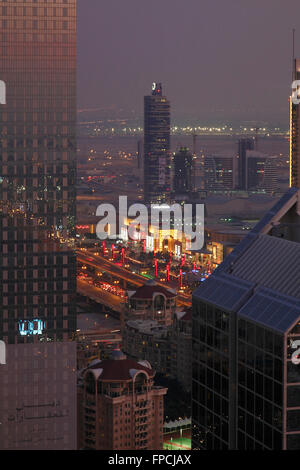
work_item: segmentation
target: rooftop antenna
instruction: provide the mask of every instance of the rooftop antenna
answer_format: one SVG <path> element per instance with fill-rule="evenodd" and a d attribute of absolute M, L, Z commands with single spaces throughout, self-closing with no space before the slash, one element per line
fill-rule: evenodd
<path fill-rule="evenodd" d="M 295 28 L 293 28 L 292 33 L 292 80 L 293 82 L 296 78 L 296 72 L 295 55 Z"/>

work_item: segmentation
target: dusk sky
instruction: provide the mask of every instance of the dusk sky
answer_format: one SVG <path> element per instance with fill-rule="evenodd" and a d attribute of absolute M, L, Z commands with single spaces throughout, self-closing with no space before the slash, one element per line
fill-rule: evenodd
<path fill-rule="evenodd" d="M 171 100 L 173 118 L 197 118 L 201 120 L 268 120 L 275 124 L 280 123 L 288 125 L 288 99 L 291 83 L 292 29 L 296 27 L 296 55 L 300 56 L 300 0 L 133 0 L 78 0 L 78 108 L 106 108 L 111 106 L 122 107 L 128 110 L 134 109 L 139 116 L 143 114 L 143 96 L 150 93 L 152 81 L 162 81 L 165 95 Z"/>

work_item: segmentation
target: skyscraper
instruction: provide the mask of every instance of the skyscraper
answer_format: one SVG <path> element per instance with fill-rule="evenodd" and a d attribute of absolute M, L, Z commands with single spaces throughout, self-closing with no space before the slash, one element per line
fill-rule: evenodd
<path fill-rule="evenodd" d="M 247 190 L 247 160 L 246 156 L 247 150 L 254 150 L 254 139 L 249 139 L 243 138 L 239 140 L 238 145 L 238 188 L 242 190 Z"/>
<path fill-rule="evenodd" d="M 225 191 L 223 190 L 231 191 L 234 187 L 235 177 L 235 170 L 234 166 L 235 160 L 233 157 L 229 156 L 209 155 L 204 156 L 204 169 L 205 189 L 208 191 Z"/>
<path fill-rule="evenodd" d="M 300 113 L 299 104 L 293 103 L 292 98 L 290 98 L 290 187 L 300 187 Z M 295 59 L 293 65 L 293 81 L 300 80 L 300 59 Z"/>
<path fill-rule="evenodd" d="M 299 279 L 300 253 L 299 210 L 300 190 L 292 188 L 263 218 L 214 272 L 195 292 L 193 298 L 193 382 L 192 403 L 193 425 L 193 449 L 285 450 L 300 450 L 300 396 L 299 392 L 300 374 L 300 329 L 300 302 Z"/>
<path fill-rule="evenodd" d="M 264 191 L 267 193 L 271 194 L 277 190 L 278 188 L 277 176 L 278 172 L 277 167 L 277 157 L 264 154 L 260 152 L 248 150 L 246 153 L 247 165 L 247 182 L 246 186 L 247 190 L 251 191 Z"/>
<path fill-rule="evenodd" d="M 186 147 L 181 147 L 179 151 L 175 154 L 174 159 L 174 181 L 173 188 L 175 193 L 178 194 L 190 193 L 193 189 L 193 176 L 192 172 L 193 168 L 193 156 Z"/>
<path fill-rule="evenodd" d="M 161 83 L 154 83 L 152 87 L 152 95 L 144 97 L 144 198 L 147 203 L 151 204 L 169 202 L 170 196 L 170 139 L 170 102 L 163 96 Z"/>
<path fill-rule="evenodd" d="M 0 365 L 0 449 L 76 449 L 76 345 L 72 340 L 76 325 L 75 299 L 76 287 L 76 259 L 72 243 L 75 236 L 76 170 L 76 0 L 28 0 L 24 2 L 10 0 L 1 4 L 1 50 L 0 61 L 1 79 L 6 85 L 6 101 L 0 107 L 0 198 L 1 202 L 0 221 L 0 281 L 1 298 L 0 313 L 0 340 L 4 340 L 6 352 L 6 364 Z"/>

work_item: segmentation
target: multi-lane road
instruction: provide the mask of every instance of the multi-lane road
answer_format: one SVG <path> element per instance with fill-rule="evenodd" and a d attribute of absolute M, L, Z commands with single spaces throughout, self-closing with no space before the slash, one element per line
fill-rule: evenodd
<path fill-rule="evenodd" d="M 131 271 L 122 266 L 120 266 L 98 254 L 97 255 L 89 251 L 77 250 L 77 260 L 83 264 L 88 265 L 92 267 L 98 271 L 104 271 L 112 276 L 112 278 L 116 278 L 122 280 L 127 283 L 133 286 L 138 287 L 144 285 L 146 281 L 145 277 Z M 177 301 L 179 306 L 190 307 L 191 305 L 191 297 L 182 293 L 178 293 Z M 156 280 L 157 284 L 165 288 L 169 288 L 166 283 Z M 94 290 L 101 290 L 99 289 L 94 287 Z M 119 297 L 119 304 L 121 300 Z"/>

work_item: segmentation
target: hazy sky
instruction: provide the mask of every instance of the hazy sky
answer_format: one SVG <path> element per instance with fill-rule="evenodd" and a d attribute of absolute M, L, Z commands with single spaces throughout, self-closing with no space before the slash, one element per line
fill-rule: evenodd
<path fill-rule="evenodd" d="M 143 111 L 143 96 L 150 93 L 152 81 L 159 81 L 163 83 L 165 93 L 171 101 L 172 117 L 194 116 L 201 120 L 210 119 L 233 120 L 240 119 L 258 120 L 265 119 L 284 122 L 288 119 L 288 99 L 291 82 L 292 28 L 296 28 L 296 54 L 300 55 L 300 0 L 78 0 L 78 104 L 80 108 L 91 108 L 115 106 L 135 110 L 141 116 Z"/>

